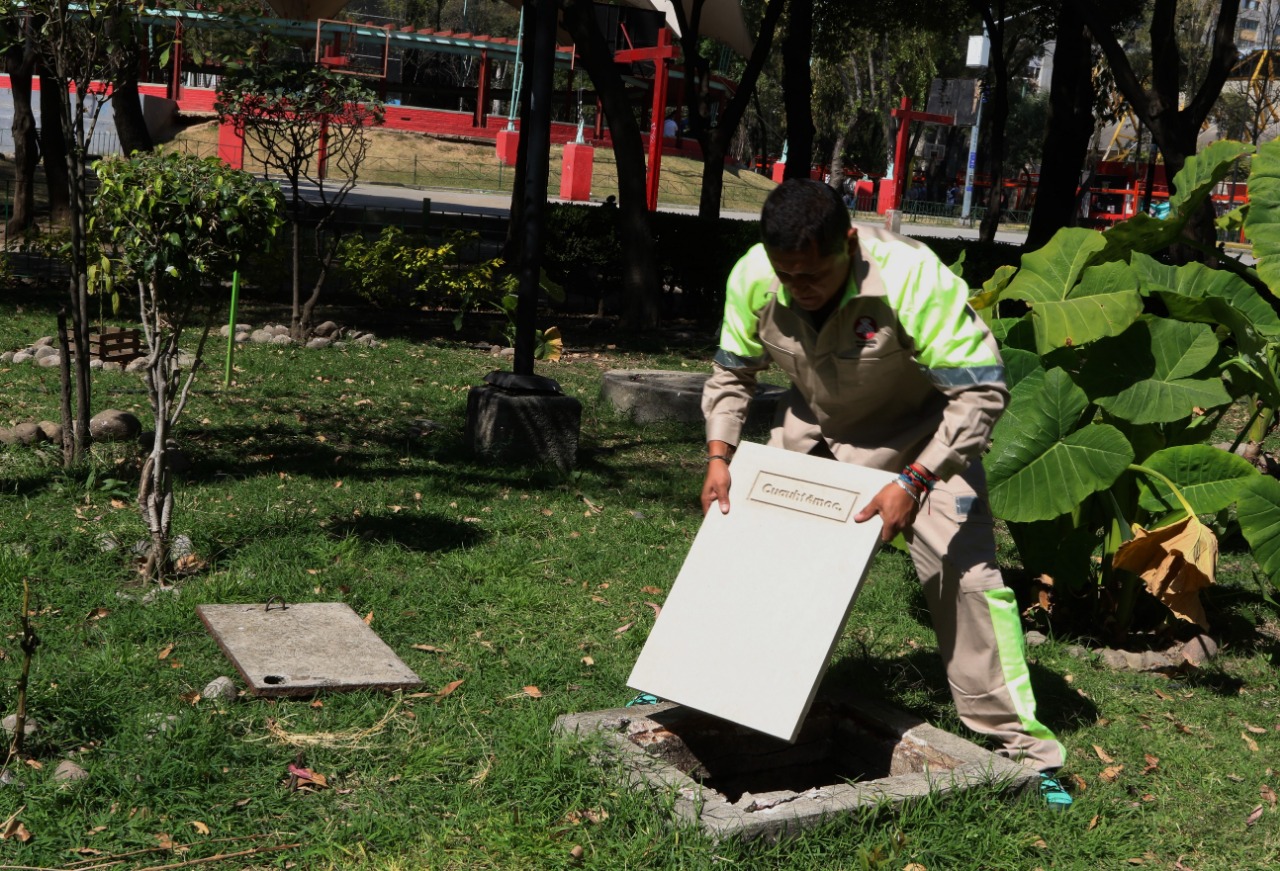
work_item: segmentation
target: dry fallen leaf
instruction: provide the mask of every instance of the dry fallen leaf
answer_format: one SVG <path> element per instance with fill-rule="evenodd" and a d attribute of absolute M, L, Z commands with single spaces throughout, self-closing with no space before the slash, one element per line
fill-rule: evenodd
<path fill-rule="evenodd" d="M 446 649 L 426 644 L 415 644 L 411 646 L 413 649 L 431 653 L 436 653 L 443 654 L 448 652 Z"/>
<path fill-rule="evenodd" d="M 1145 775 L 1157 769 L 1159 765 L 1159 758 L 1149 754 L 1144 754 L 1144 757 L 1147 764 L 1142 770 L 1142 774 Z"/>
<path fill-rule="evenodd" d="M 523 687 L 523 693 L 532 698 L 541 698 L 543 694 L 539 687 L 534 685 L 531 685 Z"/>
<path fill-rule="evenodd" d="M 323 703 L 320 699 L 316 699 L 310 703 L 309 707 L 313 709 L 320 709 L 324 707 Z"/>
<path fill-rule="evenodd" d="M 630 629 L 634 624 L 630 622 L 619 627 L 614 630 L 615 634 L 620 634 L 624 633 Z"/>
<path fill-rule="evenodd" d="M 1165 701 L 1172 701 L 1172 696 L 1168 695 L 1157 688 L 1153 690 L 1157 697 Z"/>
<path fill-rule="evenodd" d="M 1098 824 L 1100 819 L 1100 815 L 1094 815 L 1091 819 L 1086 828 L 1087 832 L 1096 828 Z"/>
<path fill-rule="evenodd" d="M 660 616 L 661 610 L 661 606 L 655 603 L 646 601 L 644 604 L 654 610 L 655 619 Z"/>
<path fill-rule="evenodd" d="M 571 858 L 575 861 L 580 861 L 583 859 L 585 851 L 581 845 L 574 845 L 570 851 Z"/>
<path fill-rule="evenodd" d="M 207 568 L 208 563 L 196 554 L 193 553 L 184 555 L 177 560 L 174 565 L 174 570 L 177 574 L 187 576 L 196 574 Z"/>
<path fill-rule="evenodd" d="M 1083 792 L 1087 790 L 1087 783 L 1081 775 L 1074 773 L 1070 775 L 1077 792 Z"/>
<path fill-rule="evenodd" d="M 464 683 L 464 679 L 459 679 L 448 684 L 435 694 L 437 698 L 442 698 L 451 694 Z"/>
<path fill-rule="evenodd" d="M 86 619 L 92 621 L 99 620 L 107 616 L 111 613 L 109 609 L 99 607 L 91 612 L 90 612 Z"/>
<path fill-rule="evenodd" d="M 209 835 L 210 831 L 209 826 L 203 822 L 198 820 L 190 822 L 199 835 Z"/>
<path fill-rule="evenodd" d="M 324 775 L 299 766 L 291 763 L 288 767 L 288 773 L 299 780 L 299 786 L 313 786 L 320 789 L 328 788 L 327 778 Z"/>
<path fill-rule="evenodd" d="M 593 657 L 589 656 L 585 656 L 580 660 L 584 665 L 591 666 L 595 664 Z"/>
<path fill-rule="evenodd" d="M 1264 728 L 1252 725 L 1246 722 L 1244 725 L 1247 731 L 1253 734 L 1266 734 L 1267 730 Z"/>
<path fill-rule="evenodd" d="M 1119 764 L 1106 767 L 1099 775 L 1101 779 L 1109 783 L 1114 783 L 1117 779 L 1120 773 L 1124 768 L 1124 764 Z"/>
<path fill-rule="evenodd" d="M 157 656 L 158 660 L 164 660 L 171 654 L 175 647 L 176 644 L 170 643 L 159 652 Z"/>
<path fill-rule="evenodd" d="M 927 867 L 922 864 L 912 862 L 903 867 L 903 871 L 927 871 Z"/>
<path fill-rule="evenodd" d="M 661 595 L 665 592 L 660 588 L 649 585 L 641 587 L 641 592 L 650 595 Z"/>
<path fill-rule="evenodd" d="M 1114 758 L 1112 757 L 1098 745 L 1092 745 L 1095 753 L 1102 762 L 1108 764 L 1114 763 Z"/>
<path fill-rule="evenodd" d="M 1241 732 L 1240 735 L 1242 739 L 1251 752 L 1259 752 L 1259 747 L 1256 741 L 1250 737 L 1246 732 Z"/>
<path fill-rule="evenodd" d="M 1245 821 L 1246 826 L 1253 826 L 1263 814 L 1263 805 L 1257 805 L 1251 812 Z"/>
<path fill-rule="evenodd" d="M 374 616 L 374 612 L 372 610 L 363 618 L 363 622 L 367 625 L 371 625 Z"/>

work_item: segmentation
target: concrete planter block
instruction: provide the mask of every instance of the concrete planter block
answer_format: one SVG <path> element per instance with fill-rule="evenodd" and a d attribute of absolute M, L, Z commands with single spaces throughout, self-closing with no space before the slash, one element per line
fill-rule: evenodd
<path fill-rule="evenodd" d="M 794 744 L 671 703 L 562 715 L 553 730 L 561 736 L 583 740 L 597 735 L 603 742 L 596 761 L 623 774 L 629 784 L 673 795 L 675 816 L 682 822 L 696 826 L 717 841 L 729 838 L 779 838 L 842 815 L 877 811 L 929 796 L 944 796 L 977 787 L 994 787 L 1012 795 L 1031 788 L 1038 780 L 1038 773 L 881 703 L 819 697 Z"/>
<path fill-rule="evenodd" d="M 511 390 L 492 383 L 470 389 L 468 400 L 465 440 L 477 455 L 505 463 L 533 462 L 551 464 L 565 471 L 575 466 L 581 422 L 582 407 L 577 399 L 558 393 Z"/>
<path fill-rule="evenodd" d="M 662 421 L 702 422 L 704 418 L 701 409 L 701 396 L 708 374 L 655 370 L 613 370 L 603 375 L 600 395 L 612 404 L 614 408 L 641 424 Z M 788 389 L 761 383 L 750 406 L 747 425 L 752 428 L 767 428 L 771 426 L 779 401 Z"/>

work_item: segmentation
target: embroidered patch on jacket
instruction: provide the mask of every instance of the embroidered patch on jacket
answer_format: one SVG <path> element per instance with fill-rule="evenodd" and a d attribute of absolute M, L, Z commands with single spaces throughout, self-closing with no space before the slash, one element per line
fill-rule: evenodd
<path fill-rule="evenodd" d="M 877 322 L 872 318 L 868 316 L 862 316 L 855 321 L 854 330 L 855 335 L 859 342 L 868 344 L 874 341 L 879 328 Z"/>

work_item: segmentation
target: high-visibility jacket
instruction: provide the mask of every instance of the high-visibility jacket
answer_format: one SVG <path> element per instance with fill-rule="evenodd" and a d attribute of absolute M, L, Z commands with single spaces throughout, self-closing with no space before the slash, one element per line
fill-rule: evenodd
<path fill-rule="evenodd" d="M 760 244 L 753 247 L 735 266 L 728 280 L 720 344 L 703 397 L 707 439 L 737 445 L 758 374 L 774 362 L 790 377 L 794 390 L 772 442 L 789 449 L 808 452 L 822 439 L 838 460 L 894 471 L 917 461 L 945 480 L 965 468 L 986 449 L 992 428 L 1008 402 L 1003 365 L 990 330 L 968 305 L 969 287 L 922 244 L 885 231 L 860 228 L 847 286 L 837 308 L 817 330 L 806 312 L 792 307 Z"/>

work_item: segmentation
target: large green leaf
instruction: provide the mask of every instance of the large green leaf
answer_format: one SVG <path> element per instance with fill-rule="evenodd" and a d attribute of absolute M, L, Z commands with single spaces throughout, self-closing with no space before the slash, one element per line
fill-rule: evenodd
<path fill-rule="evenodd" d="M 1020 269 L 1004 290 L 1004 298 L 1025 300 L 1032 304 L 1064 300 L 1080 280 L 1085 268 L 1092 264 L 1105 244 L 1102 233 L 1084 228 L 1065 228 L 1058 231 L 1044 247 L 1023 255 Z"/>
<path fill-rule="evenodd" d="M 1270 304 L 1257 290 L 1241 277 L 1225 270 L 1213 269 L 1201 263 L 1190 263 L 1180 266 L 1162 264 L 1146 254 L 1135 254 L 1131 263 L 1142 293 L 1146 295 L 1158 294 L 1174 316 L 1186 320 L 1233 325 L 1219 316 L 1223 311 L 1203 304 L 1212 299 L 1223 300 L 1245 317 L 1250 325 L 1263 335 L 1280 337 L 1280 318 Z"/>
<path fill-rule="evenodd" d="M 1280 292 L 1280 141 L 1273 140 L 1259 147 L 1252 163 L 1252 169 L 1248 185 L 1249 207 L 1244 226 L 1246 235 L 1253 244 L 1253 254 L 1257 261 L 1257 271 L 1273 294 Z"/>
<path fill-rule="evenodd" d="M 1234 163 L 1241 157 L 1254 152 L 1254 147 L 1246 143 L 1220 139 L 1188 159 L 1173 180 L 1174 193 L 1169 200 L 1170 212 L 1163 221 L 1140 212 L 1105 233 L 1105 259 L 1125 259 L 1130 252 L 1155 252 L 1178 242 L 1188 221 L 1197 213 L 1217 185 L 1229 174 Z"/>
<path fill-rule="evenodd" d="M 1135 424 L 1174 422 L 1189 416 L 1193 408 L 1207 409 L 1227 405 L 1232 401 L 1218 374 L 1211 366 L 1220 345 L 1209 326 L 1159 318 L 1140 320 L 1118 337 L 1101 340 L 1095 344 L 1077 380 L 1090 399 L 1113 415 Z"/>
<path fill-rule="evenodd" d="M 1215 447 L 1201 444 L 1168 448 L 1150 455 L 1141 465 L 1163 475 L 1172 481 L 1197 514 L 1210 514 L 1218 512 L 1237 500 L 1243 483 L 1259 475 L 1253 465 L 1241 457 Z M 1153 513 L 1164 513 L 1181 510 L 1181 505 L 1165 483 L 1152 476 L 1138 474 L 1141 507 Z"/>
<path fill-rule="evenodd" d="M 1018 550 L 1023 567 L 1034 576 L 1041 573 L 1050 575 L 1059 594 L 1080 590 L 1096 576 L 1096 567 L 1091 558 L 1099 543 L 1099 538 L 1087 517 L 1078 517 L 1076 512 L 1049 520 L 1030 523 L 1008 523 L 1007 528 Z"/>
<path fill-rule="evenodd" d="M 1268 476 L 1259 475 L 1243 484 L 1237 507 L 1237 517 L 1245 537 L 1252 549 L 1255 560 L 1276 585 L 1280 587 L 1280 482 Z"/>
<path fill-rule="evenodd" d="M 1032 352 L 1010 347 L 1001 350 L 1001 355 L 1006 369 L 1006 384 L 1011 390 L 1019 383 L 1031 374 L 1044 371 L 1044 366 L 1039 355 Z"/>
<path fill-rule="evenodd" d="M 1141 312 L 1142 303 L 1135 278 L 1126 263 L 1112 262 L 1089 268 L 1084 271 L 1078 284 L 1068 290 L 1066 296 L 1059 300 L 1045 300 L 1032 303 L 1031 320 L 1034 328 L 1037 352 L 1043 355 L 1057 348 L 1082 346 L 1101 338 L 1120 334 L 1130 326 Z"/>
<path fill-rule="evenodd" d="M 1088 495 L 1108 488 L 1133 460 L 1133 449 L 1114 426 L 1084 422 L 1089 403 L 1083 391 L 1060 368 L 1027 376 L 1013 392 L 1008 409 L 995 428 L 992 449 L 985 460 L 992 510 L 997 516 L 1010 521 L 1027 522 L 1050 519 L 1076 508 Z"/>

